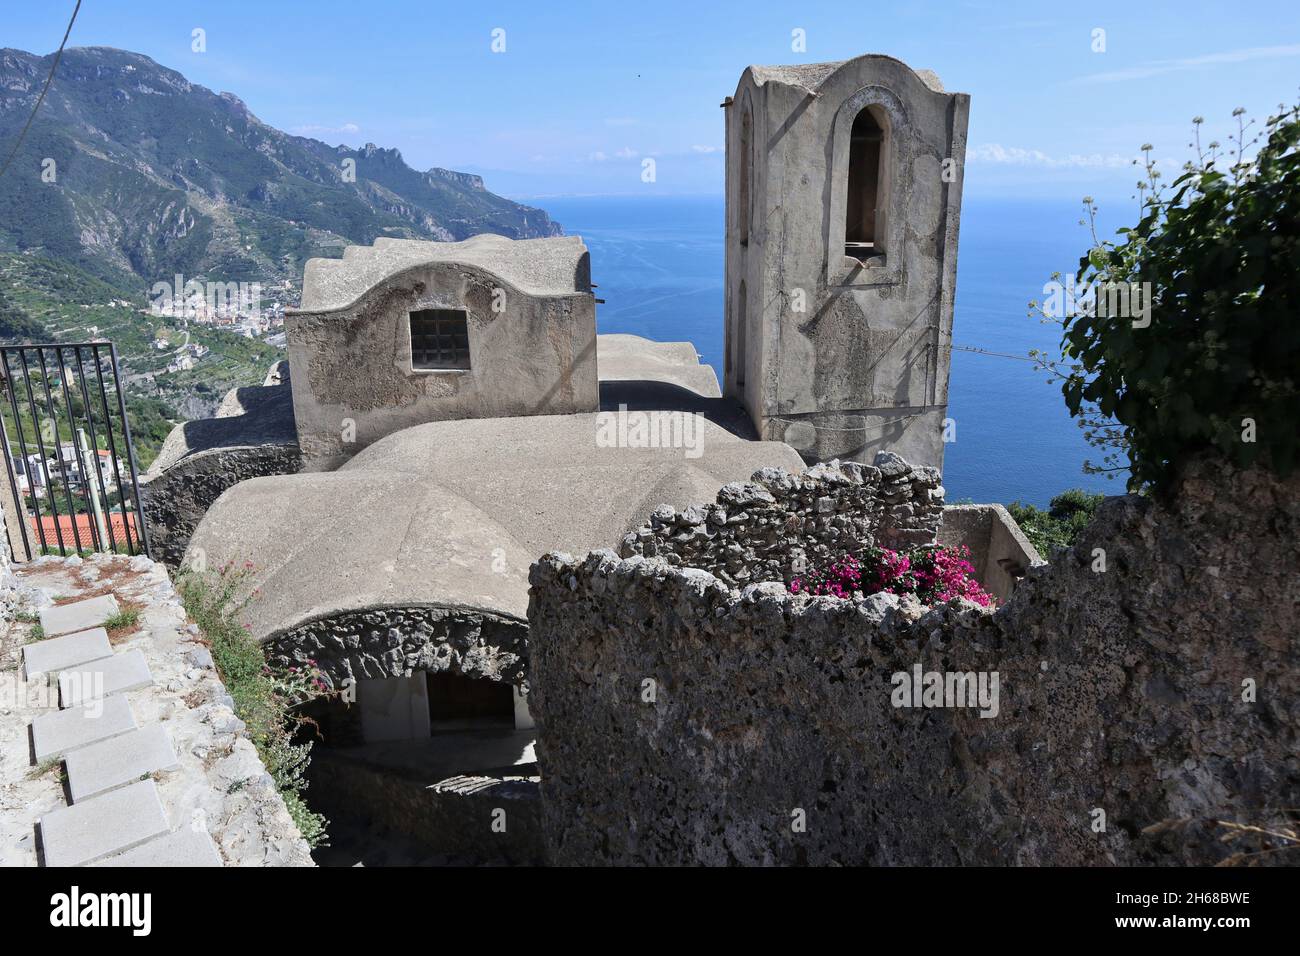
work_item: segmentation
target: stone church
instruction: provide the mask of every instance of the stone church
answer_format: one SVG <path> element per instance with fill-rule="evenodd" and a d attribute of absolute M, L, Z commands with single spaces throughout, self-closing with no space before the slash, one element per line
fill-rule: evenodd
<path fill-rule="evenodd" d="M 273 662 L 315 661 L 335 687 L 356 684 L 356 707 L 317 715 L 350 748 L 433 739 L 460 772 L 530 777 L 533 733 L 527 701 L 529 569 L 543 553 L 582 553 L 637 540 L 664 505 L 685 506 L 779 468 L 790 474 L 834 458 L 885 465 L 903 496 L 891 504 L 903 521 L 926 514 L 925 537 L 969 543 L 983 568 L 1021 567 L 1037 559 L 1001 509 L 963 515 L 943 530 L 940 476 L 968 96 L 944 92 L 936 76 L 872 54 L 841 63 L 747 69 L 726 103 L 726 349 L 721 381 L 690 344 L 597 333 L 596 262 L 579 237 L 516 240 L 484 235 L 457 244 L 382 238 L 306 266 L 301 307 L 286 313 L 287 367 L 273 385 L 241 391 L 218 428 L 191 422 L 173 435 L 145 485 L 151 532 L 172 562 L 251 563 L 245 619 Z M 352 751 L 326 745 L 317 763 L 350 780 Z M 642 434 L 693 436 L 691 442 L 625 440 Z"/>

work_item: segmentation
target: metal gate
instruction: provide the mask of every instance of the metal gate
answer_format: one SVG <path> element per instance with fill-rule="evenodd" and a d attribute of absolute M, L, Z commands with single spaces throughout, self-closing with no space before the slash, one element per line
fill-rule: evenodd
<path fill-rule="evenodd" d="M 15 560 L 28 560 L 43 554 L 69 555 L 100 551 L 149 555 L 148 537 L 140 501 L 137 467 L 118 369 L 117 351 L 111 342 L 0 346 L 2 400 L 0 414 L 11 503 L 20 513 L 8 529 Z"/>

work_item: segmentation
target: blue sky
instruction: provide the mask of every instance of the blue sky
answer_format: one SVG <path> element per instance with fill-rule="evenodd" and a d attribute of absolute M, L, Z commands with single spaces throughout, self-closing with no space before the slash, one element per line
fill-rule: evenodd
<path fill-rule="evenodd" d="M 1174 166 L 1185 158 L 1192 115 L 1206 117 L 1205 133 L 1225 140 L 1236 105 L 1261 118 L 1283 101 L 1294 102 L 1300 82 L 1300 7 L 1294 1 L 1058 4 L 1005 2 L 873 3 L 654 2 L 650 3 L 457 3 L 398 0 L 220 0 L 85 0 L 69 45 L 110 45 L 144 53 L 203 85 L 239 95 L 260 118 L 276 127 L 336 143 L 396 146 L 415 167 L 440 166 L 483 173 L 490 189 L 515 197 L 622 194 L 721 194 L 723 117 L 718 107 L 748 63 L 818 62 L 878 51 L 938 73 L 948 89 L 971 93 L 967 199 L 1010 197 L 1076 199 L 1085 193 L 1113 199 L 1129 196 L 1137 174 L 1127 163 L 1145 141 Z M 45 54 L 58 47 L 73 0 L 5 5 L 0 44 Z M 640 158 L 656 156 L 657 183 L 640 182 Z M 193 29 L 206 30 L 206 53 L 190 49 Z M 807 52 L 791 51 L 794 29 L 805 32 Z M 504 30 L 505 52 L 490 49 L 495 29 Z M 1105 51 L 1094 52 L 1097 29 L 1104 30 Z"/>

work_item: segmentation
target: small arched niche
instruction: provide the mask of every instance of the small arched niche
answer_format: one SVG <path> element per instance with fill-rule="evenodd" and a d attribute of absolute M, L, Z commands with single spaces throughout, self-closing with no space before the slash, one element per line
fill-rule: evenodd
<path fill-rule="evenodd" d="M 749 240 L 751 209 L 751 182 L 753 161 L 752 132 L 752 114 L 747 102 L 742 114 L 740 145 L 738 213 L 739 217 L 738 228 L 739 244 L 747 247 Z"/>
<path fill-rule="evenodd" d="M 737 389 L 743 394 L 745 385 L 747 363 L 746 344 L 748 319 L 747 314 L 747 286 L 746 281 L 742 279 L 739 285 L 737 298 L 735 340 L 735 380 Z"/>
<path fill-rule="evenodd" d="M 844 253 L 846 257 L 864 262 L 884 255 L 889 191 L 888 159 L 889 153 L 889 122 L 886 112 L 874 103 L 863 107 L 856 116 L 851 127 L 848 166 L 846 180 L 846 211 Z"/>

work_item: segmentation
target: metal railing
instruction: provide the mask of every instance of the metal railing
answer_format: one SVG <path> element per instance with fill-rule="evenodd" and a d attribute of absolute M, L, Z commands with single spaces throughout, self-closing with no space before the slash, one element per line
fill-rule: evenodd
<path fill-rule="evenodd" d="M 116 347 L 110 342 L 0 346 L 1 432 L 5 449 L 5 462 L 12 498 L 21 512 L 18 535 L 10 527 L 9 538 L 16 553 L 20 542 L 28 561 L 38 553 L 64 555 L 100 551 L 149 555 L 149 542 L 141 505 L 137 466 L 121 384 Z"/>

